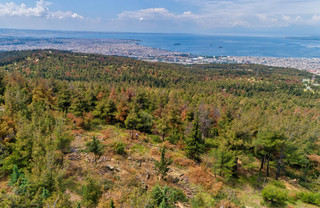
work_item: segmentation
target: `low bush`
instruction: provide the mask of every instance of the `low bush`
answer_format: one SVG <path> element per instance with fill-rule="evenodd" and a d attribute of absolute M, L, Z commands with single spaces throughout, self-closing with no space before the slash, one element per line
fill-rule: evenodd
<path fill-rule="evenodd" d="M 191 201 L 191 204 L 193 208 L 198 208 L 205 207 L 205 203 L 201 195 L 199 195 L 195 196 Z"/>
<path fill-rule="evenodd" d="M 297 194 L 297 198 L 304 202 L 305 203 L 311 204 L 318 205 L 320 206 L 320 193 L 306 192 L 301 192 Z"/>
<path fill-rule="evenodd" d="M 182 135 L 176 132 L 172 133 L 174 134 L 169 135 L 166 139 L 168 141 L 172 144 L 177 144 L 179 140 L 183 137 Z"/>
<path fill-rule="evenodd" d="M 281 205 L 286 204 L 286 203 L 289 199 L 288 195 L 288 191 L 282 188 L 280 188 L 274 185 L 270 184 L 268 184 L 262 191 L 262 195 L 265 201 L 269 202 L 273 204 L 279 204 Z"/>
<path fill-rule="evenodd" d="M 121 142 L 116 142 L 111 145 L 113 152 L 117 153 L 115 154 L 119 154 L 121 155 L 125 154 L 125 144 Z"/>
<path fill-rule="evenodd" d="M 114 184 L 111 180 L 105 179 L 102 181 L 102 186 L 104 191 L 107 191 L 113 188 Z"/>
<path fill-rule="evenodd" d="M 285 183 L 284 185 L 281 181 L 273 180 L 275 181 L 271 181 L 270 184 L 272 184 L 272 185 L 282 189 L 286 189 Z"/>
<path fill-rule="evenodd" d="M 160 136 L 156 135 L 149 135 L 150 139 L 151 137 L 152 142 L 157 143 L 162 143 L 163 142 Z"/>
<path fill-rule="evenodd" d="M 101 186 L 99 182 L 91 178 L 87 178 L 86 182 L 85 180 L 85 185 L 82 186 L 82 204 L 86 207 L 90 208 L 92 207 L 96 207 L 102 194 Z"/>
<path fill-rule="evenodd" d="M 167 186 L 161 187 L 158 185 L 152 189 L 151 194 L 152 202 L 153 206 L 157 207 L 161 207 L 172 208 L 176 206 L 174 204 L 178 201 L 185 202 L 188 200 L 184 193 L 180 190 L 179 189 L 171 188 Z"/>

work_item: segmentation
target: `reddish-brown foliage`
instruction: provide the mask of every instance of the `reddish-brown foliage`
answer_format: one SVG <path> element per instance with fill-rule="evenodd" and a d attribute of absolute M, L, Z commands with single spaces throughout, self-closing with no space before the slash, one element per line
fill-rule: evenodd
<path fill-rule="evenodd" d="M 190 180 L 194 183 L 202 185 L 207 191 L 211 193 L 216 194 L 220 191 L 223 185 L 223 183 L 217 181 L 210 169 L 202 167 L 203 166 L 197 166 L 199 167 L 191 168 L 187 175 L 189 176 Z"/>

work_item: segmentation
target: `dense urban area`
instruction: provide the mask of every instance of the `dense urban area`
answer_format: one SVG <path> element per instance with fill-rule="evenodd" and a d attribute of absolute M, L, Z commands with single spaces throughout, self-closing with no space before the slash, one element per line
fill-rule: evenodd
<path fill-rule="evenodd" d="M 191 64 L 220 63 L 255 64 L 259 64 L 276 67 L 283 67 L 294 68 L 308 71 L 315 74 L 320 74 L 320 58 L 304 58 L 282 57 L 262 57 L 240 56 L 239 57 L 233 56 L 200 56 L 192 54 L 165 50 L 148 47 L 140 45 L 138 40 L 101 39 L 80 39 L 58 38 L 18 38 L 6 37 L 0 39 L 0 51 L 24 50 L 43 49 L 47 49 L 66 50 L 75 52 L 92 53 L 106 55 L 124 56 L 154 62 L 165 62 L 170 63 Z"/>

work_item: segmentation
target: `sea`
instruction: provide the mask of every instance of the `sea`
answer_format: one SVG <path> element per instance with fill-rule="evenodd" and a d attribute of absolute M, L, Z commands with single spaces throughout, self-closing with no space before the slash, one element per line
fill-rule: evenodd
<path fill-rule="evenodd" d="M 195 55 L 206 56 L 244 56 L 267 57 L 295 57 L 316 58 L 320 58 L 320 37 L 312 36 L 297 36 L 275 35 L 249 35 L 223 34 L 210 35 L 188 34 L 158 33 L 135 33 L 101 32 L 89 32 L 67 31 L 37 30 L 0 29 L 0 40 L 3 38 L 13 37 L 18 38 L 70 38 L 93 39 L 117 39 L 136 40 L 138 44 L 145 46 L 167 50 L 188 53 Z"/>

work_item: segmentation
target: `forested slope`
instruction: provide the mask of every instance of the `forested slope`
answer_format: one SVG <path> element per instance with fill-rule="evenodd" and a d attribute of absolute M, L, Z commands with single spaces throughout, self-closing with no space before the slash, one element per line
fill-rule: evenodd
<path fill-rule="evenodd" d="M 50 50 L 0 52 L 0 59 L 0 169 L 0 207 L 204 207 L 309 207 L 320 205 L 319 183 L 320 169 L 320 131 L 320 92 L 317 87 L 307 90 L 301 79 L 312 78 L 312 74 L 294 69 L 279 68 L 256 65 L 223 64 L 193 65 L 188 66 L 159 63 L 150 63 L 123 57 L 84 54 Z"/>

